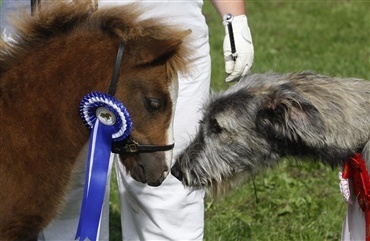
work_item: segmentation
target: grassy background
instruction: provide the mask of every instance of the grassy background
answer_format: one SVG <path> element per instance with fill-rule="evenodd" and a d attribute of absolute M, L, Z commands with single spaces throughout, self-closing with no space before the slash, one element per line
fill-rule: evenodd
<path fill-rule="evenodd" d="M 275 169 L 266 171 L 255 177 L 255 189 L 251 180 L 219 202 L 207 197 L 206 206 L 205 241 L 223 240 L 227 241 L 248 240 L 310 240 L 340 240 L 341 228 L 346 208 L 339 191 L 337 176 L 338 170 L 334 170 L 317 163 L 302 163 L 290 160 L 284 161 Z M 313 70 L 320 73 L 338 76 L 349 76 L 370 79 L 370 1 L 309 1 L 247 1 L 248 18 L 253 38 L 255 50 L 255 59 L 252 72 L 264 72 L 272 70 L 278 72 L 289 72 L 305 70 Z M 223 31 L 220 18 L 212 7 L 209 1 L 205 2 L 204 12 L 210 27 L 210 37 L 212 61 L 212 89 L 219 91 L 231 85 L 224 83 L 224 67 L 222 51 Z M 117 197 L 112 191 L 111 206 L 111 240 L 120 241 L 119 207 Z"/>

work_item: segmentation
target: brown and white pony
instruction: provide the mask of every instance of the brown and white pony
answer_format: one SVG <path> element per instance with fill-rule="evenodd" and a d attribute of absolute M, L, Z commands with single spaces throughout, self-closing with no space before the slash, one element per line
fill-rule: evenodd
<path fill-rule="evenodd" d="M 173 143 L 172 126 L 174 107 L 177 96 L 177 72 L 185 70 L 187 50 L 182 41 L 190 31 L 180 31 L 174 26 L 167 26 L 158 19 L 139 20 L 141 12 L 134 4 L 126 7 L 100 9 L 93 11 L 84 4 L 66 3 L 58 3 L 54 0 L 54 6 L 43 5 L 35 16 L 21 15 L 22 20 L 16 21 L 17 33 L 14 37 L 16 41 L 10 44 L 2 43 L 0 51 L 0 138 L 1 142 L 0 157 L 0 241 L 18 240 L 23 241 L 37 239 L 37 235 L 51 220 L 57 213 L 69 184 L 78 154 L 88 140 L 89 132 L 81 120 L 79 114 L 79 104 L 83 96 L 92 91 L 107 92 L 110 83 L 119 44 L 124 42 L 124 52 L 115 97 L 124 103 L 131 117 L 133 124 L 131 136 L 137 143 L 152 145 L 168 145 Z M 130 174 L 138 181 L 155 186 L 160 184 L 166 176 L 170 167 L 172 151 L 144 154 L 130 153 L 121 155 L 121 160 Z"/>

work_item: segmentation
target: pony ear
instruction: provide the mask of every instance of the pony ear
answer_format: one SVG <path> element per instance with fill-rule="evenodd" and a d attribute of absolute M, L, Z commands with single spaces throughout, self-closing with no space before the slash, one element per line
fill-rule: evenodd
<path fill-rule="evenodd" d="M 308 144 L 314 140 L 319 136 L 323 137 L 325 127 L 321 117 L 321 115 L 317 108 L 313 105 L 300 93 L 295 90 L 287 84 L 279 86 L 279 88 L 272 91 L 263 102 L 261 107 L 257 114 L 256 124 L 259 131 L 263 132 L 272 139 L 299 142 L 303 141 L 304 143 Z"/>
<path fill-rule="evenodd" d="M 170 58 L 178 52 L 183 42 L 183 38 L 187 35 L 190 34 L 191 30 L 181 32 L 180 38 L 176 38 L 158 39 L 146 39 L 145 42 L 140 43 L 140 45 L 137 49 L 135 54 L 136 64 L 139 65 L 143 65 L 159 63 L 164 63 Z"/>

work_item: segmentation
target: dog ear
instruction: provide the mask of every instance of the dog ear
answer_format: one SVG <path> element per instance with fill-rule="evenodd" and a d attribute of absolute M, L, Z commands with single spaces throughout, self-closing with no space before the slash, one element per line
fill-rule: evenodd
<path fill-rule="evenodd" d="M 257 113 L 257 128 L 271 138 L 281 140 L 297 142 L 298 143 L 303 141 L 307 144 L 322 137 L 324 130 L 324 124 L 322 120 L 321 115 L 316 107 L 300 93 L 290 86 L 286 84 L 280 86 L 269 94 L 264 101 L 260 109 Z"/>

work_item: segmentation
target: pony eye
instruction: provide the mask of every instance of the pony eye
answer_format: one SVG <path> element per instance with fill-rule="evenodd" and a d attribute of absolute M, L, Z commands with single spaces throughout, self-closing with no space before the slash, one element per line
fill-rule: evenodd
<path fill-rule="evenodd" d="M 163 107 L 164 103 L 163 105 L 163 101 L 162 99 L 150 98 L 145 98 L 145 105 L 148 110 L 153 111 L 157 111 L 159 110 Z"/>

